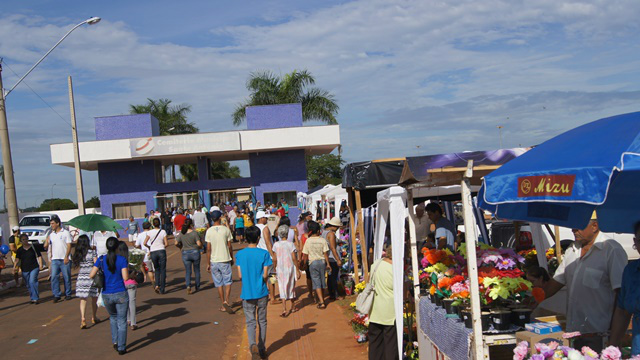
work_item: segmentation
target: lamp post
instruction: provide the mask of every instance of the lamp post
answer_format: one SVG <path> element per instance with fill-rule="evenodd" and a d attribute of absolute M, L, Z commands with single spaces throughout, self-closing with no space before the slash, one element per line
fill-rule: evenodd
<path fill-rule="evenodd" d="M 7 208 L 10 228 L 18 225 L 18 206 L 15 188 L 15 184 L 12 159 L 8 129 L 5 104 L 6 97 L 55 49 L 69 34 L 77 28 L 85 24 L 93 25 L 102 20 L 98 17 L 92 17 L 76 25 L 70 30 L 46 53 L 29 69 L 27 73 L 20 78 L 13 87 L 11 87 L 5 94 L 2 84 L 2 69 L 0 65 L 0 141 L 2 152 L 2 156 L 5 173 L 5 196 L 7 200 Z"/>

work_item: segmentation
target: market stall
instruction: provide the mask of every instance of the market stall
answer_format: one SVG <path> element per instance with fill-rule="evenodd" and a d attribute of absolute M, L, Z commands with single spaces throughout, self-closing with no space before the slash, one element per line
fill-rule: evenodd
<path fill-rule="evenodd" d="M 476 254 L 476 245 L 479 231 L 474 214 L 471 186 L 481 184 L 480 178 L 505 163 L 525 153 L 528 149 L 510 149 L 485 152 L 473 152 L 439 155 L 407 159 L 401 181 L 407 192 L 407 206 L 409 210 L 409 224 L 411 243 L 413 280 L 418 324 L 420 324 L 419 339 L 422 358 L 428 359 L 436 357 L 458 358 L 461 351 L 482 359 L 489 346 L 496 344 L 515 343 L 515 336 L 508 334 L 497 333 L 492 335 L 483 335 L 480 313 L 480 297 L 478 291 L 470 291 L 479 288 Z M 466 270 L 468 274 L 468 281 L 464 285 L 471 290 L 467 291 L 471 307 L 470 320 L 472 331 L 467 330 L 458 322 L 450 321 L 424 297 L 420 296 L 420 280 L 417 243 L 415 236 L 415 214 L 412 209 L 415 196 L 421 189 L 454 185 L 459 184 L 462 203 L 466 242 Z M 429 336 L 424 332 L 430 332 Z"/>
<path fill-rule="evenodd" d="M 378 193 L 378 214 L 376 224 L 375 259 L 380 257 L 387 224 L 390 223 L 390 232 L 394 254 L 404 254 L 404 227 L 408 208 L 411 239 L 413 279 L 415 286 L 416 306 L 425 312 L 429 310 L 428 304 L 421 302 L 419 285 L 417 243 L 415 236 L 415 216 L 413 202 L 419 196 L 422 200 L 432 197 L 447 197 L 465 195 L 471 202 L 471 191 L 479 188 L 479 177 L 523 153 L 527 149 L 513 149 L 488 152 L 475 152 L 439 155 L 406 159 L 401 181 L 406 188 L 394 187 Z M 460 333 L 456 335 L 453 327 L 443 328 L 446 323 L 458 324 L 452 320 L 440 323 L 433 323 L 429 328 L 442 335 L 442 339 L 458 341 L 469 338 L 470 331 L 461 326 Z M 402 315 L 402 304 L 403 266 L 402 262 L 394 262 L 394 283 L 396 302 L 396 316 Z M 467 238 L 477 239 L 477 223 L 473 211 L 473 207 L 470 203 L 464 205 L 465 215 L 465 229 L 467 229 Z M 429 316 L 421 316 L 418 309 L 418 324 L 422 324 L 426 318 L 445 320 L 447 317 L 432 308 Z M 452 344 L 451 349 L 456 351 L 452 358 L 458 358 L 459 352 L 466 348 L 466 344 Z M 459 165 L 467 165 L 466 161 L 476 159 L 479 164 L 470 170 Z M 463 175 L 472 174 L 472 170 L 476 170 L 476 177 L 471 176 L 473 187 L 469 181 L 463 181 Z M 402 331 L 397 331 L 399 347 L 402 352 Z M 505 341 L 498 335 L 487 340 L 487 342 L 493 340 L 497 342 Z M 400 330 L 403 324 L 397 324 Z M 452 331 L 445 333 L 445 329 Z"/>

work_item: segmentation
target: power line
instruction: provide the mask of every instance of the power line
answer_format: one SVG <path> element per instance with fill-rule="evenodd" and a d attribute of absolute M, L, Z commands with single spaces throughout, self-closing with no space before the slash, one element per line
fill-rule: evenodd
<path fill-rule="evenodd" d="M 71 124 L 58 113 L 55 109 L 27 84 L 25 80 L 23 83 L 45 104 L 63 121 L 71 128 Z M 8 67 L 12 73 L 18 77 L 20 76 L 6 63 L 6 60 L 2 59 L 0 61 Z"/>

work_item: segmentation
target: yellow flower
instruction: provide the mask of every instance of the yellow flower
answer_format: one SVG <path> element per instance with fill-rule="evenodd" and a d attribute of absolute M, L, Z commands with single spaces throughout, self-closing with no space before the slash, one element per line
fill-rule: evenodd
<path fill-rule="evenodd" d="M 350 308 L 353 309 L 357 308 L 356 307 L 356 303 L 354 302 L 353 302 L 350 304 Z"/>

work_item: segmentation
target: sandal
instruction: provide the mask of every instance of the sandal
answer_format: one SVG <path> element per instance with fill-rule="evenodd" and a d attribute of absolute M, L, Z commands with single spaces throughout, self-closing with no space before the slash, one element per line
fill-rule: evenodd
<path fill-rule="evenodd" d="M 226 312 L 226 309 L 223 307 L 222 307 L 218 309 L 220 310 L 218 311 L 222 312 Z"/>
<path fill-rule="evenodd" d="M 280 315 L 280 317 L 285 318 L 289 315 L 288 314 L 286 311 L 283 311 Z"/>
<path fill-rule="evenodd" d="M 85 329 L 87 328 L 85 320 L 82 320 L 81 323 L 81 327 L 79 328 L 84 329 Z"/>
<path fill-rule="evenodd" d="M 319 303 L 317 306 L 318 309 L 324 309 L 326 308 L 326 304 L 324 303 Z"/>
<path fill-rule="evenodd" d="M 223 307 L 228 314 L 234 314 L 234 312 L 230 305 L 227 303 L 225 302 L 221 305 L 223 305 Z"/>
<path fill-rule="evenodd" d="M 92 324 L 95 325 L 101 322 L 101 320 L 97 318 L 92 318 Z"/>
<path fill-rule="evenodd" d="M 160 289 L 157 285 L 154 289 L 154 291 L 158 294 L 160 294 Z"/>

